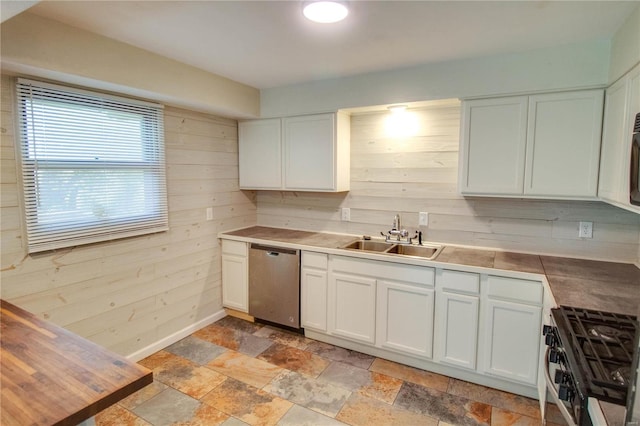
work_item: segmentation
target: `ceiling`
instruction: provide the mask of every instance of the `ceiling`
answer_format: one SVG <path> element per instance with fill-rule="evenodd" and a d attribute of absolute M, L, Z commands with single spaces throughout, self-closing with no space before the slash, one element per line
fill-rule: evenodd
<path fill-rule="evenodd" d="M 30 8 L 30 12 L 127 43 L 260 89 L 414 66 L 430 63 L 517 52 L 600 39 L 609 39 L 639 3 L 635 1 L 497 1 L 395 1 L 349 1 L 350 13 L 346 20 L 335 24 L 316 24 L 303 19 L 301 8 L 302 1 L 43 1 Z"/>

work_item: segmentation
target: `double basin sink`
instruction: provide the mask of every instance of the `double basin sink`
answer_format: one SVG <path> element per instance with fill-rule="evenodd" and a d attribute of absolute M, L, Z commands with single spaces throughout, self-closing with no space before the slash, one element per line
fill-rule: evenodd
<path fill-rule="evenodd" d="M 392 242 L 369 240 L 360 239 L 349 243 L 341 247 L 342 249 L 363 251 L 394 255 L 418 257 L 423 259 L 430 260 L 434 259 L 439 254 L 444 247 L 440 245 L 425 245 L 401 244 Z"/>

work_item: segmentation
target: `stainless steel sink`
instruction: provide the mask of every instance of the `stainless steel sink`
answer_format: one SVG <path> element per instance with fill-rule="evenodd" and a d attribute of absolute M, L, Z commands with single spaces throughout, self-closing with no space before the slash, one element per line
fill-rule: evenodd
<path fill-rule="evenodd" d="M 384 252 L 395 246 L 393 244 L 380 241 L 364 240 L 357 240 L 346 245 L 340 248 L 354 250 L 358 250 L 378 252 Z"/>
<path fill-rule="evenodd" d="M 343 249 L 351 250 L 366 251 L 399 256 L 406 256 L 419 257 L 428 260 L 434 259 L 444 247 L 440 245 L 415 245 L 390 243 L 382 241 L 368 240 L 357 240 L 340 247 Z"/>
<path fill-rule="evenodd" d="M 434 246 L 402 245 L 395 245 L 389 249 L 386 253 L 394 254 L 419 257 L 427 259 L 433 259 L 439 254 L 443 247 L 441 246 Z"/>

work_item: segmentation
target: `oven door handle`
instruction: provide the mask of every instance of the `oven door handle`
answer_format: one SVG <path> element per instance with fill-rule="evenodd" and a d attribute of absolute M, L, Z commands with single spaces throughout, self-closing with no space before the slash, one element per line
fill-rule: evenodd
<path fill-rule="evenodd" d="M 555 387 L 552 379 L 550 375 L 549 366 L 549 361 L 550 347 L 547 347 L 545 354 L 545 361 L 544 366 L 545 380 L 547 384 L 547 388 L 551 394 L 552 398 L 558 407 L 563 417 L 569 426 L 576 426 L 576 422 L 571 412 L 567 408 L 559 397 L 558 392 Z"/>

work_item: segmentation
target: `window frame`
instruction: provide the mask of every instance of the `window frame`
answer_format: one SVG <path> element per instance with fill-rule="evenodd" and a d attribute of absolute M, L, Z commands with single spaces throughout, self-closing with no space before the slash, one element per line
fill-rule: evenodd
<path fill-rule="evenodd" d="M 18 130 L 18 148 L 28 254 L 165 231 L 169 229 L 165 157 L 163 105 L 94 91 L 17 77 L 15 83 Z M 62 219 L 56 218 L 45 198 L 52 191 L 45 189 L 55 178 L 59 179 L 60 192 L 86 189 L 79 201 L 84 210 L 73 203 L 59 214 Z M 92 214 L 87 214 L 96 198 L 109 207 L 102 210 L 93 207 Z M 102 130 L 101 125 L 107 120 L 110 124 Z M 52 129 L 47 133 L 47 118 Z M 79 139 L 88 142 L 84 145 L 77 143 Z M 59 111 L 52 113 L 50 107 Z"/>

